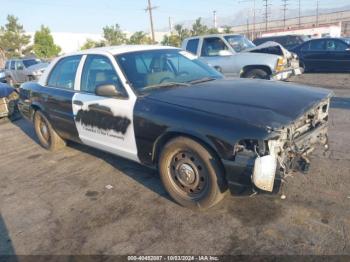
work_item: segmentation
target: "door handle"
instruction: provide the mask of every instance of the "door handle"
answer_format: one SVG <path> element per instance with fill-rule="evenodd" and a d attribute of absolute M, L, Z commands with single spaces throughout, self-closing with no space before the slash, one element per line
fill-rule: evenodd
<path fill-rule="evenodd" d="M 73 103 L 74 104 L 79 106 L 83 106 L 83 102 L 78 100 L 74 100 Z"/>

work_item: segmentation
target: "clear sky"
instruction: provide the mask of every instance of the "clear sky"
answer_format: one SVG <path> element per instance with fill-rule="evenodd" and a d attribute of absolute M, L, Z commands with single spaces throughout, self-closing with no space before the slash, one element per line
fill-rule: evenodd
<path fill-rule="evenodd" d="M 24 26 L 26 31 L 31 32 L 35 31 L 43 24 L 50 27 L 51 31 L 58 32 L 97 33 L 101 33 L 103 26 L 118 23 L 125 31 L 149 30 L 149 21 L 148 16 L 144 9 L 147 5 L 147 0 L 0 0 L 0 25 L 5 24 L 7 14 L 12 14 L 19 17 L 20 21 Z M 167 28 L 168 24 L 168 17 L 171 16 L 174 23 L 186 20 L 190 20 L 200 17 L 211 17 L 213 10 L 217 11 L 218 19 L 223 16 L 235 15 L 240 9 L 244 9 L 251 6 L 253 0 L 152 0 L 153 6 L 159 6 L 154 12 L 155 29 L 160 29 Z M 350 4 L 350 0 L 320 0 L 320 8 L 337 7 Z M 317 0 L 301 0 L 303 9 L 308 9 L 315 8 Z M 269 0 L 273 8 L 281 9 L 282 0 Z M 298 0 L 289 0 L 289 4 L 290 8 L 297 8 L 297 4 Z M 262 8 L 263 0 L 256 0 L 257 8 Z"/>

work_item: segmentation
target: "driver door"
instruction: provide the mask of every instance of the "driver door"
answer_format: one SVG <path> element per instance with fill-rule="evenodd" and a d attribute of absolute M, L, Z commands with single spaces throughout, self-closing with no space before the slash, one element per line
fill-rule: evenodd
<path fill-rule="evenodd" d="M 230 51 L 232 53 L 229 47 L 221 38 L 217 37 L 207 37 L 203 38 L 200 58 L 202 60 L 216 69 L 227 76 L 235 76 L 239 75 L 240 67 L 237 71 L 234 59 L 231 58 L 233 54 L 229 55 Z M 226 51 L 227 55 L 221 55 L 222 51 Z"/>
<path fill-rule="evenodd" d="M 137 151 L 134 132 L 133 117 L 133 110 L 136 98 L 130 98 L 122 85 L 114 66 L 109 57 L 102 55 L 87 55 L 82 70 L 80 82 L 80 90 L 74 96 L 72 101 L 75 121 L 80 140 L 85 144 L 138 162 Z M 102 85 L 114 85 L 118 92 L 118 96 L 110 97 L 100 96 L 95 93 L 97 87 Z"/>

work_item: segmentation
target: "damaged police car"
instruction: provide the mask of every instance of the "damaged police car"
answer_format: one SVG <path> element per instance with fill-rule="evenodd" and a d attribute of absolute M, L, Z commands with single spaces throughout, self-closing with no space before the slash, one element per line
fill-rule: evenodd
<path fill-rule="evenodd" d="M 155 46 L 120 46 L 87 50 L 61 57 L 52 62 L 38 83 L 24 83 L 21 88 L 19 107 L 23 115 L 32 121 L 41 145 L 51 151 L 65 145 L 65 141 L 71 140 L 118 155 L 151 167 L 157 167 L 165 188 L 175 201 L 184 206 L 197 209 L 205 209 L 218 203 L 229 189 L 234 193 L 252 190 L 272 191 L 285 174 L 296 171 L 307 171 L 309 163 L 308 156 L 318 144 L 328 147 L 327 131 L 329 104 L 331 93 L 327 90 L 271 81 L 239 79 L 227 80 L 214 69 L 199 61 L 191 54 L 176 48 Z"/>

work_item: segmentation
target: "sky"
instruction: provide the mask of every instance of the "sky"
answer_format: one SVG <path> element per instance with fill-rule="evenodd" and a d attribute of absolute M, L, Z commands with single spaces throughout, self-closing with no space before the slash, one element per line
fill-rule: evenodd
<path fill-rule="evenodd" d="M 33 32 L 39 29 L 41 24 L 48 26 L 54 32 L 92 33 L 97 34 L 102 32 L 102 28 L 106 25 L 119 24 L 123 30 L 133 32 L 142 30 L 149 31 L 149 19 L 148 15 L 144 10 L 147 6 L 147 0 L 36 0 L 0 0 L 0 25 L 5 25 L 7 14 L 13 14 L 19 18 L 20 23 L 24 25 L 24 29 L 28 32 Z M 239 10 L 251 7 L 253 0 L 152 0 L 152 5 L 158 7 L 153 11 L 155 28 L 157 30 L 163 29 L 168 27 L 168 18 L 171 17 L 174 24 L 186 20 L 193 20 L 199 17 L 211 17 L 214 10 L 216 10 L 218 18 L 237 14 Z M 350 0 L 319 0 L 321 8 L 337 7 L 350 4 Z M 301 0 L 303 9 L 308 9 L 315 8 L 317 0 Z M 281 8 L 282 0 L 269 0 L 272 8 Z M 288 2 L 290 7 L 297 8 L 297 4 L 298 0 L 289 0 Z M 256 0 L 256 4 L 257 8 L 262 8 L 263 4 L 263 0 Z"/>

